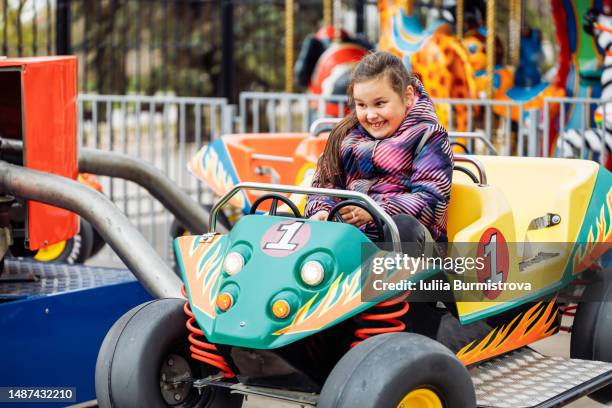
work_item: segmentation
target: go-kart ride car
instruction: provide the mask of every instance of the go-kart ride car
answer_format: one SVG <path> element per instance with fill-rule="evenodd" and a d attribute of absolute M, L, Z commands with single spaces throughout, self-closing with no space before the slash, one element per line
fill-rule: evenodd
<path fill-rule="evenodd" d="M 176 238 L 175 246 L 187 300 L 161 299 L 138 306 L 122 317 L 110 330 L 100 350 L 96 371 L 96 391 L 100 407 L 161 406 L 241 406 L 244 395 L 269 397 L 303 406 L 336 407 L 387 407 L 557 406 L 587 394 L 600 401 L 612 401 L 612 320 L 612 271 L 598 269 L 598 261 L 612 246 L 612 174 L 594 162 L 574 160 L 476 156 L 459 158 L 477 171 L 463 170 L 454 177 L 448 217 L 449 242 L 473 243 L 473 251 L 485 250 L 485 267 L 471 271 L 477 281 L 528 282 L 530 290 L 482 290 L 478 298 L 461 298 L 441 287 L 439 301 L 411 302 L 412 293 L 394 290 L 383 291 L 374 298 L 363 297 L 372 276 L 367 267 L 375 257 L 403 251 L 394 221 L 368 196 L 355 192 L 257 183 L 234 184 L 211 210 L 211 233 Z M 393 237 L 393 250 L 381 249 L 358 229 L 345 223 L 304 220 L 293 202 L 281 194 L 322 194 L 354 200 L 377 219 L 379 236 L 384 224 Z M 572 358 L 549 357 L 529 349 L 529 344 L 557 333 L 565 301 L 557 293 L 595 274 L 578 305 L 572 332 Z M 239 219 L 227 234 L 215 233 L 219 209 L 231 201 L 248 204 L 249 214 Z M 459 276 L 453 271 L 425 267 L 407 278 L 412 282 L 450 282 Z M 277 215 L 280 201 L 293 215 Z M 245 190 L 266 193 L 251 201 Z M 550 254 L 551 243 L 558 244 L 558 251 Z M 331 221 L 342 204 L 332 210 Z"/>

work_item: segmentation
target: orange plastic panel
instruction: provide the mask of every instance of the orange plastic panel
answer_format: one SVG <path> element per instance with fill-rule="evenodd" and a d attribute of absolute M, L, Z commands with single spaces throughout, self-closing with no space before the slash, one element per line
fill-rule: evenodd
<path fill-rule="evenodd" d="M 75 57 L 44 57 L 0 60 L 0 75 L 3 71 L 16 69 L 21 73 L 20 77 L 22 93 L 21 98 L 22 131 L 14 133 L 22 136 L 24 143 L 24 165 L 29 168 L 52 173 L 76 180 L 78 172 L 76 131 L 77 61 Z M 79 219 L 77 215 L 66 210 L 29 200 L 27 204 L 27 238 L 29 242 L 29 249 L 34 250 L 73 237 L 78 231 Z"/>

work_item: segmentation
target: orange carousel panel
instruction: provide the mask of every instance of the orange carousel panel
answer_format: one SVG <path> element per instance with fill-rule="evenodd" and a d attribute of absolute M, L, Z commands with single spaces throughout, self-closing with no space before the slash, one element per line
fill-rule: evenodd
<path fill-rule="evenodd" d="M 25 149 L 24 156 L 24 165 L 29 168 L 76 179 L 78 173 L 76 132 L 77 62 L 76 57 L 44 57 L 0 60 L 0 89 L 10 88 L 19 89 L 12 98 L 0 98 L 0 128 L 10 137 L 23 140 Z M 73 237 L 78 231 L 78 216 L 66 210 L 29 200 L 27 204 L 27 237 L 29 241 L 29 249 L 34 250 Z M 12 122 L 3 118 L 13 115 Z M 14 113 L 20 116 L 16 119 Z M 7 111 L 13 114 L 6 115 Z"/>

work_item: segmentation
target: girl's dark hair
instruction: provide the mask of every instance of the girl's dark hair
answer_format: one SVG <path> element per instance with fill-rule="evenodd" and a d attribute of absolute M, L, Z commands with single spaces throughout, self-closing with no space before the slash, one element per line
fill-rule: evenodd
<path fill-rule="evenodd" d="M 387 52 L 374 52 L 365 56 L 354 69 L 347 90 L 351 112 L 338 123 L 331 132 L 323 153 L 319 159 L 315 179 L 316 185 L 323 186 L 339 185 L 343 174 L 340 158 L 340 147 L 343 140 L 346 136 L 358 123 L 353 95 L 353 88 L 356 83 L 384 77 L 388 78 L 390 85 L 395 92 L 402 97 L 408 85 L 416 86 L 416 78 L 408 72 L 401 60 L 397 57 Z"/>

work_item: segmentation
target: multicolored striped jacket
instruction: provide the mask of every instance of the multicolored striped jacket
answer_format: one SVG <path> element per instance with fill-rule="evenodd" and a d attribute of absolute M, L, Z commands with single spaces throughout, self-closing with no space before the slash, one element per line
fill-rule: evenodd
<path fill-rule="evenodd" d="M 362 192 L 373 198 L 389 215 L 404 214 L 411 214 L 427 227 L 435 240 L 446 240 L 447 211 L 450 196 L 453 162 L 453 156 L 446 130 L 438 123 L 433 104 L 420 83 L 417 89 L 419 98 L 404 120 L 392 135 L 382 140 L 377 140 L 371 136 L 359 125 L 349 132 L 341 144 L 340 152 L 344 178 L 342 185 L 322 185 L 314 181 L 313 187 L 344 189 Z M 310 196 L 304 213 L 308 217 L 321 210 L 329 211 L 339 200 L 323 196 Z M 418 144 L 424 136 L 428 138 L 422 146 Z M 368 225 L 366 230 L 371 230 L 372 225 Z"/>

